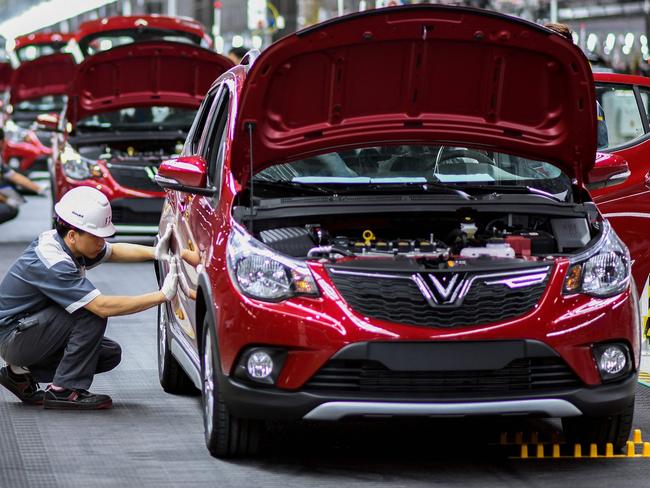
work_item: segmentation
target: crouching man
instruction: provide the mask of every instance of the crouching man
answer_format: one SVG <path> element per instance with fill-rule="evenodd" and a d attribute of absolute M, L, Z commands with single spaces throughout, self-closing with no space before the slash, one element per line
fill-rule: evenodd
<path fill-rule="evenodd" d="M 88 187 L 79 187 L 67 192 L 55 206 L 57 218 L 56 229 L 42 233 L 12 265 L 0 285 L 0 355 L 8 365 L 0 369 L 0 383 L 25 403 L 60 409 L 103 409 L 112 407 L 112 399 L 107 395 L 95 394 L 88 391 L 95 374 L 111 370 L 119 364 L 121 357 L 121 346 L 104 336 L 108 317 L 136 313 L 158 305 L 173 298 L 176 294 L 178 278 L 176 261 L 168 253 L 170 231 L 153 247 L 122 243 L 110 244 L 104 240 L 115 233 L 110 204 L 101 191 Z M 136 296 L 105 296 L 85 277 L 85 271 L 107 261 L 118 262 L 139 262 L 154 259 L 167 259 L 170 263 L 170 271 L 159 291 Z M 39 389 L 38 383 L 51 383 L 45 391 Z"/>

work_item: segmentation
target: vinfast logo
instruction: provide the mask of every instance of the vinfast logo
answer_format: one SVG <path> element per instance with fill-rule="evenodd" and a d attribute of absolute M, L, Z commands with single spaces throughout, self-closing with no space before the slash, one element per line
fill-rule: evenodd
<path fill-rule="evenodd" d="M 413 278 L 429 304 L 433 306 L 444 305 L 453 305 L 463 298 L 466 293 L 470 283 L 467 279 L 467 273 L 433 273 L 424 275 L 417 275 Z"/>

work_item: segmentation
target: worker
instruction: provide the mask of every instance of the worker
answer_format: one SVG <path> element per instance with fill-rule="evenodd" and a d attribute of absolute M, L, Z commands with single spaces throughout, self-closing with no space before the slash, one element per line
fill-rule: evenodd
<path fill-rule="evenodd" d="M 13 170 L 0 158 L 0 224 L 13 219 L 19 214 L 18 206 L 24 201 L 11 185 L 16 185 L 44 196 L 44 190 L 42 187 L 25 176 Z M 5 138 L 4 130 L 0 128 L 0 155 L 4 152 Z"/>
<path fill-rule="evenodd" d="M 176 295 L 178 279 L 176 259 L 169 255 L 169 246 L 172 230 L 170 226 L 155 247 L 126 243 L 109 243 L 104 240 L 115 233 L 110 203 L 99 190 L 89 187 L 78 187 L 65 194 L 55 206 L 56 229 L 44 232 L 35 239 L 13 264 L 0 284 L 0 355 L 8 365 L 0 369 L 0 383 L 26 404 L 43 404 L 45 408 L 68 409 L 103 409 L 112 407 L 112 399 L 107 395 L 88 392 L 95 374 L 111 370 L 119 364 L 121 357 L 121 346 L 104 336 L 108 317 L 136 313 L 169 301 Z M 101 293 L 85 275 L 85 271 L 105 262 L 139 262 L 154 259 L 168 262 L 169 271 L 159 291 L 133 296 L 108 296 Z M 51 383 L 45 391 L 39 388 L 38 382 Z"/>
<path fill-rule="evenodd" d="M 236 64 L 239 64 L 247 53 L 248 51 L 249 50 L 243 47 L 233 47 L 229 50 L 228 54 L 228 58 Z"/>

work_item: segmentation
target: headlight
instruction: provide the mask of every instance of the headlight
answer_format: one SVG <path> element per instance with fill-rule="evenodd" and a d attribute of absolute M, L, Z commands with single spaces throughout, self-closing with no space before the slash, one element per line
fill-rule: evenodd
<path fill-rule="evenodd" d="M 63 171 L 67 177 L 78 180 L 84 180 L 89 178 L 102 176 L 100 167 L 93 161 L 85 158 L 75 151 L 71 146 L 67 145 L 60 156 Z"/>
<path fill-rule="evenodd" d="M 304 263 L 277 254 L 273 251 L 254 239 L 236 225 L 232 230 L 227 246 L 227 263 L 230 276 L 232 280 L 244 294 L 253 298 L 266 301 L 276 302 L 296 296 L 318 296 L 318 289 L 308 268 Z"/>
<path fill-rule="evenodd" d="M 573 262 L 569 269 L 565 280 L 564 289 L 566 293 L 582 293 L 599 297 L 611 296 L 623 292 L 628 285 L 630 277 L 630 258 L 628 250 L 606 221 L 604 229 L 604 237 L 596 247 L 591 256 L 578 262 Z"/>

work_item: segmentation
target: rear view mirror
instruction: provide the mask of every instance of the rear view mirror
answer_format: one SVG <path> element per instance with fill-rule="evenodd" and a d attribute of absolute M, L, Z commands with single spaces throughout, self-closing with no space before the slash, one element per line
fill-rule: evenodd
<path fill-rule="evenodd" d="M 50 131 L 57 131 L 59 124 L 59 115 L 55 113 L 49 113 L 47 114 L 42 114 L 38 115 L 36 119 L 37 129 L 41 130 Z"/>
<path fill-rule="evenodd" d="M 186 157 L 180 157 L 162 162 L 155 179 L 159 186 L 163 188 L 196 194 L 211 196 L 216 192 L 216 188 L 207 186 L 207 166 L 205 160 L 199 156 L 190 156 Z"/>
<path fill-rule="evenodd" d="M 631 174 L 626 160 L 619 156 L 614 154 L 597 153 L 595 165 L 593 169 L 589 172 L 588 179 L 586 186 L 588 190 L 593 190 L 607 187 L 623 183 Z"/>

